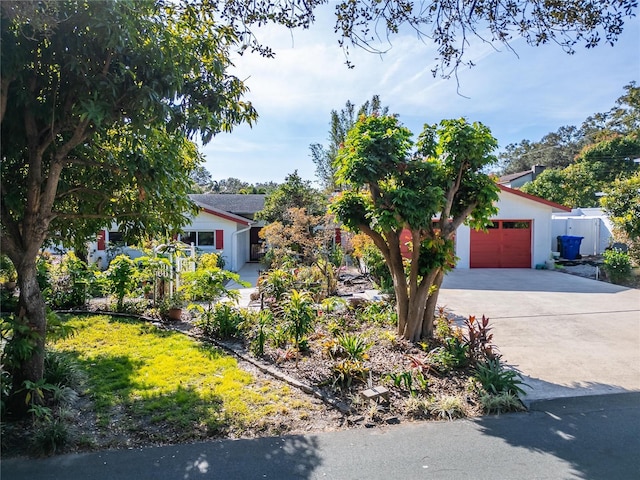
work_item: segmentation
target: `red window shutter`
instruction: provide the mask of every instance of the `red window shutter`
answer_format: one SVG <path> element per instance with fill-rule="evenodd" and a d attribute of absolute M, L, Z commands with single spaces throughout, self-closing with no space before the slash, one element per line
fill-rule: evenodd
<path fill-rule="evenodd" d="M 106 249 L 106 244 L 105 240 L 106 234 L 105 230 L 101 230 L 98 234 L 97 239 L 97 250 L 101 250 L 102 251 Z"/>
<path fill-rule="evenodd" d="M 223 249 L 224 247 L 224 231 L 222 230 L 216 230 L 215 233 L 215 248 L 219 250 Z"/>

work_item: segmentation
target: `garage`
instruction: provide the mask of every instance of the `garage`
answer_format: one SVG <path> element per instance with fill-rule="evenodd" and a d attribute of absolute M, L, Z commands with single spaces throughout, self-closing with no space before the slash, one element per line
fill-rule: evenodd
<path fill-rule="evenodd" d="M 495 220 L 486 232 L 471 230 L 470 247 L 470 268 L 531 268 L 532 232 L 532 220 Z"/>

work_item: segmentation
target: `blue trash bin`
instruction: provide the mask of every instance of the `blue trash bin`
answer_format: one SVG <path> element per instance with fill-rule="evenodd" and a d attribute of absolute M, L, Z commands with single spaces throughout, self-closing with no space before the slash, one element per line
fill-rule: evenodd
<path fill-rule="evenodd" d="M 564 235 L 559 237 L 561 241 L 562 247 L 562 255 L 564 259 L 570 260 L 574 260 L 578 257 L 580 249 L 581 241 L 584 237 L 570 236 Z"/>

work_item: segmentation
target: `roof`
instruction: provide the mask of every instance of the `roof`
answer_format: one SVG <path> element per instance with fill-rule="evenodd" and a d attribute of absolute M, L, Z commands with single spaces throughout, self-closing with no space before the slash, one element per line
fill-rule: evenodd
<path fill-rule="evenodd" d="M 253 215 L 263 209 L 266 196 L 265 194 L 192 194 L 188 196 L 194 201 L 202 206 L 208 207 L 221 212 L 228 212 L 233 214 L 242 216 Z"/>
<path fill-rule="evenodd" d="M 525 176 L 531 174 L 532 174 L 532 170 L 525 170 L 527 171 L 523 171 L 503 176 L 499 177 L 498 182 L 500 184 L 508 183 Z"/>
<path fill-rule="evenodd" d="M 498 186 L 502 191 L 513 194 L 520 197 L 549 206 L 555 211 L 560 211 L 571 212 L 571 208 L 530 194 L 528 194 L 519 190 L 510 188 L 503 185 L 498 184 Z"/>
<path fill-rule="evenodd" d="M 251 220 L 241 216 L 228 212 L 222 211 L 218 209 L 212 207 L 208 207 L 203 205 L 197 201 L 194 200 L 197 205 L 201 208 L 201 210 L 212 215 L 231 221 L 235 222 L 242 225 L 247 226 L 253 225 L 255 222 Z"/>

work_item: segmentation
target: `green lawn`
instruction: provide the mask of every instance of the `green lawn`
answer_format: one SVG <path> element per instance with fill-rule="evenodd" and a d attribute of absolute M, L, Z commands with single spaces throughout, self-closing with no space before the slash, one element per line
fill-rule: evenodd
<path fill-rule="evenodd" d="M 123 428 L 135 435 L 150 437 L 158 441 L 182 441 L 226 434 L 240 435 L 252 429 L 268 430 L 268 417 L 273 414 L 286 414 L 292 410 L 304 410 L 310 407 L 307 403 L 292 399 L 288 387 L 266 381 L 260 381 L 238 367 L 235 359 L 214 347 L 200 343 L 179 333 L 164 331 L 137 320 L 96 315 L 68 317 L 66 321 L 77 329 L 75 336 L 52 345 L 57 350 L 67 352 L 76 358 L 88 376 L 88 391 L 94 402 L 99 425 L 102 429 Z"/>

